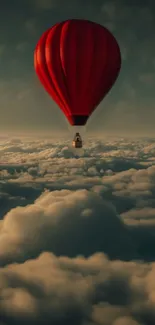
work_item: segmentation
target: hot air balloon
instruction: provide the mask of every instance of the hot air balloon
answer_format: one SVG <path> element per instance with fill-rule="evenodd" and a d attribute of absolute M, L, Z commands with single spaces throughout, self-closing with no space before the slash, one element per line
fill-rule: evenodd
<path fill-rule="evenodd" d="M 71 19 L 54 25 L 43 34 L 37 44 L 34 53 L 34 65 L 36 73 L 38 77 L 45 89 L 63 112 L 71 125 L 81 126 L 85 124 L 92 113 L 112 87 L 119 74 L 121 66 L 121 56 L 119 46 L 113 35 L 104 27 L 96 23 L 87 20 Z M 73 144 L 76 148 L 76 139 Z"/>

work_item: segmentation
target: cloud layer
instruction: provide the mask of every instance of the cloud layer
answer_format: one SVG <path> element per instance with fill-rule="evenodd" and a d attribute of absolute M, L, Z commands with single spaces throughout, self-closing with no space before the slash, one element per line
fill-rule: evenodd
<path fill-rule="evenodd" d="M 87 139 L 84 147 L 80 152 L 72 149 L 68 140 L 37 139 L 29 137 L 0 137 L 0 205 L 1 209 L 0 234 L 0 320 L 2 325 L 17 324 L 45 324 L 110 325 L 151 325 L 155 323 L 154 282 L 155 238 L 154 234 L 155 206 L 154 196 L 155 188 L 155 161 L 154 157 L 155 143 L 153 139 L 116 139 L 109 138 L 102 140 Z"/>
<path fill-rule="evenodd" d="M 153 324 L 154 320 L 154 264 L 150 265 L 139 264 L 134 262 L 125 263 L 120 261 L 116 261 L 112 262 L 107 259 L 104 254 L 96 254 L 87 259 L 80 257 L 72 259 L 65 257 L 56 257 L 50 253 L 42 253 L 38 259 L 28 261 L 23 264 L 14 264 L 7 267 L 0 271 L 1 288 L 1 298 L 0 309 L 1 317 L 4 322 L 10 324 L 11 320 L 17 324 L 29 322 L 31 324 L 70 324 L 121 325 L 132 325 Z"/>

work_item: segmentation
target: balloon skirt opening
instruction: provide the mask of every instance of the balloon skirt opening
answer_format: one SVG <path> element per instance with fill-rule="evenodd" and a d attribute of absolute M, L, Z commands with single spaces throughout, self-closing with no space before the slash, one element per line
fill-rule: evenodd
<path fill-rule="evenodd" d="M 67 116 L 67 118 L 70 124 L 73 125 L 80 126 L 85 125 L 87 121 L 89 116 L 85 115 L 71 115 Z"/>

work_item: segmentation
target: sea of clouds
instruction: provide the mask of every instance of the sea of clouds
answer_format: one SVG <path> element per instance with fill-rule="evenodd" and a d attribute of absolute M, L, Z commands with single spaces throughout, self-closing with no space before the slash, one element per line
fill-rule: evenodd
<path fill-rule="evenodd" d="M 41 325 L 155 325 L 155 139 L 129 139 L 121 138 L 89 139 L 83 148 L 78 151 L 72 149 L 69 141 L 51 139 L 27 137 L 0 137 L 0 325 L 18 324 Z"/>

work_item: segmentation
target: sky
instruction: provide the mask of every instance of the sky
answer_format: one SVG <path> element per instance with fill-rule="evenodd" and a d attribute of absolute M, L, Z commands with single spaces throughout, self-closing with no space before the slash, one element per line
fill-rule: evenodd
<path fill-rule="evenodd" d="M 22 324 L 41 325 L 155 325 L 155 189 L 155 138 L 139 138 L 135 139 L 122 137 L 90 138 L 81 151 L 75 151 L 70 145 L 69 139 L 63 142 L 61 138 L 56 141 L 46 137 L 41 138 L 28 136 L 22 137 L 9 136 L 0 138 L 0 325 L 18 325 Z"/>
<path fill-rule="evenodd" d="M 154 124 L 155 116 L 154 109 L 155 103 L 154 90 L 155 78 L 154 80 L 155 68 L 155 43 L 154 39 L 155 31 L 155 6 L 154 1 L 133 1 L 129 0 L 123 1 L 113 1 L 95 0 L 97 1 L 65 0 L 7 0 L 2 2 L 0 10 L 0 22 L 1 26 L 0 43 L 0 127 L 1 132 L 7 131 L 32 132 L 68 132 L 68 125 L 63 114 L 45 91 L 41 87 L 34 72 L 33 63 L 33 53 L 37 42 L 43 32 L 57 22 L 71 18 L 80 18 L 89 19 L 105 26 L 113 33 L 119 43 L 122 55 L 122 67 L 120 75 L 116 83 L 110 92 L 91 117 L 88 123 L 88 132 L 95 133 L 104 133 L 130 135 L 128 134 L 141 135 L 154 135 Z"/>
<path fill-rule="evenodd" d="M 155 1 L 143 1 L 63 0 L 4 0 L 0 8 L 1 39 L 0 44 L 0 222 L 0 325 L 129 325 L 155 325 L 155 161 L 154 100 L 155 46 L 154 42 L 155 28 Z M 70 18 L 86 18 L 108 27 L 118 41 L 122 55 L 122 67 L 120 75 L 114 87 L 89 120 L 87 129 L 81 129 L 84 147 L 77 150 L 71 147 L 72 133 L 61 111 L 41 87 L 36 77 L 33 66 L 33 52 L 39 38 L 44 31 L 57 22 Z"/>
<path fill-rule="evenodd" d="M 0 223 L 0 325 L 129 325 L 155 325 L 155 150 L 154 127 L 155 115 L 154 111 L 155 55 L 155 5 L 154 1 L 143 1 L 63 0 L 4 0 L 0 8 L 1 39 L 0 44 Z M 114 35 L 119 43 L 122 55 L 122 67 L 120 75 L 114 87 L 89 120 L 87 129 L 81 130 L 84 143 L 83 149 L 76 150 L 71 147 L 72 131 L 60 110 L 39 84 L 33 68 L 33 52 L 39 38 L 44 31 L 57 22 L 70 18 L 83 18 L 97 22 L 107 27 Z"/>

